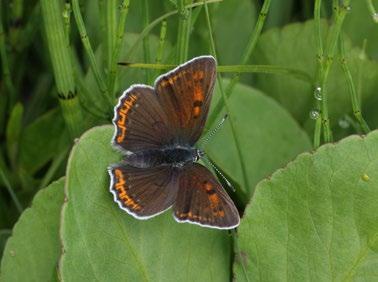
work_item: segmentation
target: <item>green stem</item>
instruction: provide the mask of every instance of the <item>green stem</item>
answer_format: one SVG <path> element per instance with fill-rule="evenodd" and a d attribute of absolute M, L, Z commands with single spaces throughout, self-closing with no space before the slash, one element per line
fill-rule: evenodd
<path fill-rule="evenodd" d="M 327 48 L 325 53 L 326 59 L 323 63 L 321 76 L 320 77 L 320 87 L 322 92 L 321 111 L 321 117 L 324 130 L 324 142 L 332 142 L 333 140 L 332 131 L 330 125 L 328 110 L 328 94 L 326 89 L 326 85 L 330 69 L 333 63 L 334 54 L 336 49 L 337 43 L 341 30 L 346 14 L 349 10 L 349 1 L 345 0 L 343 5 L 341 6 L 338 5 L 338 1 L 334 1 L 334 16 L 335 22 L 331 27 L 329 33 L 327 44 Z"/>
<path fill-rule="evenodd" d="M 348 66 L 347 61 L 345 54 L 345 51 L 344 42 L 341 36 L 340 37 L 340 45 L 341 63 L 345 76 L 346 76 L 350 94 L 353 112 L 356 119 L 359 123 L 362 129 L 366 134 L 370 132 L 370 129 L 367 123 L 364 118 L 363 118 L 359 99 L 353 80 L 350 70 Z"/>
<path fill-rule="evenodd" d="M 10 96 L 8 108 L 12 109 L 17 99 L 16 95 L 17 95 L 14 85 L 12 81 L 9 63 L 8 56 L 6 49 L 6 43 L 5 33 L 3 27 L 3 17 L 2 19 L 3 11 L 2 12 L 3 4 L 1 0 L 0 3 L 0 53 L 2 65 L 2 69 L 3 77 L 5 84 L 6 91 L 9 93 L 9 98 Z"/>
<path fill-rule="evenodd" d="M 39 186 L 39 189 L 41 189 L 47 186 L 51 181 L 59 168 L 66 158 L 69 150 L 69 148 L 66 148 L 59 152 L 57 156 L 55 156 L 48 170 L 45 174 Z"/>
<path fill-rule="evenodd" d="M 66 37 L 67 42 L 70 42 L 70 27 L 71 21 L 70 23 L 71 18 L 71 14 L 72 10 L 71 11 L 71 6 L 70 2 L 65 2 L 63 14 L 64 23 L 65 27 L 65 31 Z"/>
<path fill-rule="evenodd" d="M 378 14 L 376 10 L 372 1 L 373 0 L 366 0 L 366 1 L 369 11 L 371 14 L 374 22 L 378 23 Z"/>
<path fill-rule="evenodd" d="M 265 0 L 259 14 L 258 19 L 249 40 L 245 49 L 241 60 L 241 64 L 245 65 L 248 61 L 252 54 L 255 48 L 265 22 L 270 6 L 271 0 Z M 232 78 L 226 89 L 226 95 L 228 98 L 231 94 L 235 86 L 239 81 L 240 77 L 240 73 L 236 73 Z M 221 100 L 218 100 L 217 104 L 215 105 L 214 110 L 209 118 L 211 124 L 214 120 L 214 114 L 220 112 L 223 105 Z"/>
<path fill-rule="evenodd" d="M 20 215 L 23 211 L 23 208 L 17 196 L 12 188 L 8 179 L 5 175 L 2 169 L 0 169 L 0 177 L 6 188 Z"/>
<path fill-rule="evenodd" d="M 321 31 L 321 14 L 322 0 L 315 0 L 314 9 L 315 30 L 315 34 L 317 45 L 317 68 L 315 80 L 315 89 L 312 91 L 318 91 L 317 88 L 321 89 L 319 94 L 320 96 L 322 90 L 319 85 L 320 83 L 320 78 L 322 74 L 322 68 L 324 56 L 323 45 Z M 319 116 L 315 122 L 314 134 L 314 138 L 313 142 L 314 148 L 319 148 L 321 141 L 321 134 L 322 126 L 321 117 L 323 113 L 319 112 Z M 315 111 L 320 111 L 321 106 L 320 102 L 317 98 L 315 101 Z"/>
<path fill-rule="evenodd" d="M 117 9 L 116 10 L 117 4 L 117 0 L 106 0 L 105 3 L 105 23 L 106 33 L 105 31 L 106 39 L 105 45 L 107 62 L 108 69 L 111 69 L 111 64 L 113 55 L 112 54 L 112 53 L 114 49 L 116 34 L 116 27 L 117 17 L 116 13 Z"/>
<path fill-rule="evenodd" d="M 246 169 L 246 164 L 242 154 L 241 149 L 240 143 L 237 137 L 235 126 L 235 122 L 231 113 L 230 110 L 227 96 L 225 94 L 223 87 L 223 81 L 221 75 L 217 72 L 217 83 L 221 93 L 222 98 L 226 111 L 229 115 L 229 121 L 231 132 L 232 137 L 234 141 L 240 163 L 242 173 L 243 177 L 243 181 L 245 190 L 253 189 L 250 186 L 248 177 Z M 204 1 L 205 12 L 206 16 L 206 20 L 210 36 L 210 40 L 211 52 L 215 58 L 217 58 L 216 54 L 216 50 L 213 36 L 213 32 L 208 7 L 206 1 Z"/>
<path fill-rule="evenodd" d="M 102 73 L 101 73 L 97 64 L 96 59 L 87 34 L 83 20 L 81 14 L 79 5 L 78 0 L 72 0 L 72 6 L 75 19 L 80 35 L 83 45 L 89 58 L 89 62 L 95 78 L 97 84 L 101 92 L 108 103 L 109 107 L 112 108 L 113 106 L 113 102 L 110 96 L 104 79 Z M 46 1 L 48 0 L 43 0 Z"/>
<path fill-rule="evenodd" d="M 279 66 L 269 65 L 230 65 L 226 66 L 217 66 L 217 72 L 222 73 L 260 73 L 267 74 L 284 75 L 288 75 L 296 78 L 304 82 L 306 82 L 312 85 L 313 83 L 312 77 L 307 73 L 301 70 Z M 166 64 L 156 64 L 134 63 L 130 64 L 121 62 L 117 64 L 129 67 L 136 68 L 154 69 L 161 70 L 172 69 L 178 65 Z"/>
<path fill-rule="evenodd" d="M 21 36 L 22 24 L 21 24 L 23 19 L 24 5 L 23 0 L 13 0 L 10 6 L 11 25 L 10 26 L 9 31 L 9 35 L 10 43 L 12 47 L 12 49 L 17 50 L 18 50 L 18 46 L 20 39 L 22 40 Z"/>
<path fill-rule="evenodd" d="M 120 7 L 120 16 L 117 31 L 117 36 L 113 52 L 112 53 L 112 58 L 110 66 L 109 81 L 109 91 L 114 97 L 115 89 L 115 85 L 118 68 L 117 67 L 117 63 L 121 49 L 125 32 L 125 26 L 129 8 L 129 0 L 123 0 L 123 1 Z"/>
<path fill-rule="evenodd" d="M 179 0 L 179 24 L 178 28 L 177 47 L 177 63 L 181 63 L 187 60 L 188 48 L 189 42 L 189 38 L 191 22 L 191 9 L 187 8 L 187 6 L 185 6 L 185 1 L 183 0 Z"/>
<path fill-rule="evenodd" d="M 163 55 L 165 42 L 166 38 L 167 28 L 167 21 L 163 21 L 162 24 L 160 31 L 159 41 L 159 45 L 156 57 L 156 63 L 157 65 L 161 64 L 162 59 Z"/>
<path fill-rule="evenodd" d="M 159 24 L 164 20 L 178 13 L 178 9 L 173 11 L 169 12 L 159 17 L 153 21 L 147 26 L 146 26 L 130 49 L 129 50 L 126 56 L 126 59 L 129 59 L 133 53 L 134 52 L 136 51 L 138 46 L 145 36 L 147 36 L 152 29 Z M 197 2 L 192 4 L 184 6 L 188 9 L 203 5 L 203 2 Z M 206 2 L 209 3 L 215 3 L 223 1 L 221 0 L 210 0 Z"/>
<path fill-rule="evenodd" d="M 148 63 L 151 62 L 150 46 L 149 42 L 149 38 L 147 35 L 143 40 L 143 50 L 144 62 Z M 148 26 L 149 22 L 149 9 L 148 0 L 144 0 L 141 2 L 142 6 L 142 16 L 144 21 L 144 25 L 145 27 Z M 152 83 L 151 74 L 149 70 L 145 70 L 146 80 L 147 84 L 148 84 Z"/>
<path fill-rule="evenodd" d="M 157 65 L 161 64 L 163 56 L 165 43 L 167 30 L 167 21 L 163 21 L 162 24 L 160 31 L 159 44 L 159 45 L 155 61 Z M 159 74 L 159 71 L 157 69 L 156 76 Z"/>
<path fill-rule="evenodd" d="M 71 51 L 65 33 L 60 0 L 41 0 L 40 3 L 48 47 L 52 64 L 56 85 L 56 86 L 62 107 L 63 116 L 72 138 L 76 137 L 82 132 L 83 126 L 82 110 L 77 98 L 76 93 L 71 57 Z M 68 100 L 69 102 L 70 106 L 64 106 Z"/>

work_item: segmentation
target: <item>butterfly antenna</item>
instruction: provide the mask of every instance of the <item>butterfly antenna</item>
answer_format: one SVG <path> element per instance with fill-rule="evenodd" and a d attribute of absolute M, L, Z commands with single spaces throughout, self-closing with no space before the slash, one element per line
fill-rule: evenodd
<path fill-rule="evenodd" d="M 205 146 L 213 137 L 219 130 L 221 128 L 228 117 L 228 114 L 225 114 L 225 115 L 215 128 L 213 128 L 209 133 L 208 131 L 207 135 L 201 145 L 202 145 L 203 149 Z"/>
<path fill-rule="evenodd" d="M 236 191 L 232 184 L 231 183 L 226 177 L 214 164 L 206 155 L 203 155 L 202 159 L 203 159 L 218 173 L 230 188 L 234 193 Z"/>

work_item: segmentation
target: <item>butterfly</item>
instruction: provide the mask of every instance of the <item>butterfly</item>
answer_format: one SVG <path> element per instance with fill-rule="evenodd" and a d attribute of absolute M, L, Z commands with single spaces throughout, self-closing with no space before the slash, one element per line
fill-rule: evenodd
<path fill-rule="evenodd" d="M 121 96 L 114 110 L 114 117 L 113 122 L 115 129 L 111 144 L 123 153 L 123 161 L 108 168 L 110 179 L 110 190 L 121 209 L 138 219 L 148 219 L 158 215 L 172 207 L 174 219 L 179 222 L 187 222 L 206 227 L 222 229 L 231 229 L 237 227 L 240 221 L 239 213 L 231 199 L 222 186 L 207 168 L 197 162 L 205 153 L 194 146 L 200 137 L 205 125 L 209 109 L 216 77 L 216 60 L 211 56 L 199 56 L 160 76 L 155 80 L 154 87 L 138 84 L 132 85 Z"/>

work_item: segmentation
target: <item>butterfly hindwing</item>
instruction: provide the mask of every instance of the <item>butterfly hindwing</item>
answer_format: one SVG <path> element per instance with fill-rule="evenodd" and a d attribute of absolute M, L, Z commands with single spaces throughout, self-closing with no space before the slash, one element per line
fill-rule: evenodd
<path fill-rule="evenodd" d="M 119 205 L 124 210 L 138 219 L 148 219 L 161 213 L 173 205 L 177 192 L 177 185 L 176 181 L 177 171 L 167 166 L 163 167 L 145 168 L 136 168 L 123 164 L 117 164 L 108 169 L 111 179 L 110 191 L 114 194 L 114 199 Z"/>
<path fill-rule="evenodd" d="M 214 58 L 210 56 L 202 56 L 196 58 L 161 76 L 155 81 L 155 89 L 160 104 L 164 106 L 164 110 L 170 122 L 176 133 L 175 137 L 177 142 L 183 144 L 188 144 L 192 146 L 199 138 L 205 125 L 216 77 L 216 62 Z"/>
<path fill-rule="evenodd" d="M 119 100 L 119 102 L 115 108 L 113 123 L 115 126 L 115 131 L 112 142 L 115 146 L 121 149 L 134 152 L 136 151 L 150 149 L 159 149 L 163 145 L 169 143 L 173 138 L 174 134 L 171 130 L 168 119 L 159 102 L 153 88 L 143 85 L 134 85 L 125 91 Z"/>
<path fill-rule="evenodd" d="M 222 186 L 207 168 L 197 163 L 193 163 L 185 166 L 180 173 L 179 177 L 179 187 L 177 197 L 174 206 L 174 216 L 177 221 L 182 222 L 188 222 L 198 224 L 204 226 L 221 229 L 229 229 L 237 227 L 240 221 L 239 214 L 234 204 Z"/>

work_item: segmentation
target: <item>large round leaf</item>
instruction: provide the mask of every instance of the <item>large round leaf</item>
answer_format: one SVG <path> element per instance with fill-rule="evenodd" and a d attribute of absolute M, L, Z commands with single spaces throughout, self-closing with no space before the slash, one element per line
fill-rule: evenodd
<path fill-rule="evenodd" d="M 64 193 L 64 178 L 61 179 L 51 184 L 46 188 L 37 193 L 33 201 L 32 207 L 25 210 L 14 227 L 12 236 L 8 239 L 1 264 L 1 281 L 11 282 L 26 281 L 57 281 L 57 265 L 60 254 L 59 227 L 61 207 L 63 203 Z"/>
<path fill-rule="evenodd" d="M 378 130 L 363 138 L 356 136 L 349 137 L 335 145 L 331 144 L 322 146 L 314 154 L 304 153 L 285 168 L 275 173 L 270 179 L 259 182 L 252 201 L 247 208 L 239 230 L 239 258 L 234 266 L 237 281 L 378 281 Z"/>
<path fill-rule="evenodd" d="M 262 179 L 272 173 L 278 168 L 283 166 L 288 162 L 295 158 L 298 154 L 310 149 L 311 145 L 308 137 L 286 110 L 272 99 L 259 91 L 241 84 L 238 84 L 233 91 L 232 95 L 228 102 L 229 105 L 230 117 L 224 126 L 206 146 L 206 151 L 219 167 L 229 176 L 239 184 L 242 191 L 249 195 L 253 193 L 255 185 Z M 240 159 L 238 155 L 230 126 L 230 122 L 234 123 L 235 135 L 239 144 L 241 153 L 241 157 L 244 161 L 245 169 L 248 180 L 249 187 L 246 187 L 243 178 Z M 214 100 L 219 99 L 220 94 L 218 91 Z M 222 116 L 218 116 L 219 121 Z"/>
<path fill-rule="evenodd" d="M 68 201 L 63 208 L 61 237 L 63 241 L 64 254 L 61 261 L 60 268 L 61 277 L 67 281 L 207 281 L 215 280 L 220 281 L 228 281 L 230 276 L 230 237 L 226 231 L 215 230 L 188 224 L 175 223 L 170 210 L 154 218 L 144 221 L 137 220 L 120 209 L 109 192 L 109 177 L 107 171 L 107 166 L 120 160 L 120 153 L 114 151 L 111 147 L 110 142 L 113 132 L 113 126 L 103 126 L 91 130 L 84 134 L 72 151 L 67 170 L 66 190 Z"/>

